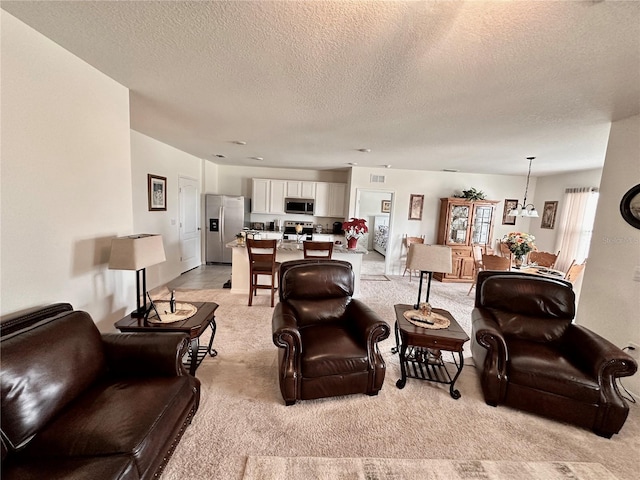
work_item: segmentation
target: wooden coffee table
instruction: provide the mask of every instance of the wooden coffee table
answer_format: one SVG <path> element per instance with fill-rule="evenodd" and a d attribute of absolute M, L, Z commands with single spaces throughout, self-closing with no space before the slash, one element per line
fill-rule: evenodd
<path fill-rule="evenodd" d="M 189 357 L 185 364 L 188 368 L 191 375 L 195 375 L 196 370 L 205 357 L 207 353 L 213 357 L 217 355 L 217 351 L 212 346 L 216 331 L 215 312 L 219 305 L 212 302 L 188 302 L 197 308 L 197 312 L 192 317 L 176 322 L 165 324 L 147 322 L 144 318 L 135 318 L 128 315 L 114 324 L 116 328 L 122 332 L 147 332 L 151 331 L 162 332 L 180 332 L 188 334 L 191 341 L 188 353 Z M 199 338 L 208 326 L 211 330 L 211 335 L 208 346 L 200 346 Z"/>
<path fill-rule="evenodd" d="M 400 337 L 400 353 L 401 378 L 397 381 L 396 386 L 400 389 L 404 388 L 407 378 L 413 378 L 446 384 L 450 385 L 450 394 L 452 398 L 457 399 L 461 396 L 460 392 L 454 388 L 455 383 L 461 372 L 464 364 L 463 355 L 463 344 L 470 339 L 457 322 L 447 310 L 434 308 L 433 311 L 448 318 L 451 322 L 448 328 L 440 329 L 431 329 L 417 326 L 408 321 L 403 315 L 405 311 L 413 309 L 413 305 L 397 304 L 394 306 L 396 315 L 396 327 Z M 448 352 L 453 359 L 453 363 L 443 361 L 444 352 Z"/>

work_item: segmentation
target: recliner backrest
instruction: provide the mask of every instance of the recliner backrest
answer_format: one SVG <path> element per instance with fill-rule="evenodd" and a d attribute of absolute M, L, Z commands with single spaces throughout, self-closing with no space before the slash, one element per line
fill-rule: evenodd
<path fill-rule="evenodd" d="M 281 266 L 279 281 L 279 291 L 280 301 L 289 305 L 296 312 L 299 328 L 320 322 L 332 322 L 342 319 L 353 294 L 354 286 L 354 275 L 351 264 L 345 261 L 335 260 L 308 260 L 285 261 Z"/>
<path fill-rule="evenodd" d="M 3 442 L 9 450 L 18 450 L 29 442 L 37 432 L 61 410 L 72 401 L 105 371 L 105 358 L 101 336 L 94 322 L 86 312 L 70 311 L 41 321 L 2 337 L 0 347 L 2 351 L 2 364 L 0 368 L 1 396 L 1 430 Z"/>
<path fill-rule="evenodd" d="M 562 336 L 575 317 L 575 294 L 569 282 L 516 272 L 507 272 L 483 271 L 478 276 L 475 306 L 490 310 L 505 335 L 536 341 L 556 341 Z"/>

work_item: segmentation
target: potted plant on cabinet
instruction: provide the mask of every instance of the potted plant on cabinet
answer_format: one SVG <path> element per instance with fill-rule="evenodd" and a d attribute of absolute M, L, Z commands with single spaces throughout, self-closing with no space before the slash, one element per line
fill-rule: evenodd
<path fill-rule="evenodd" d="M 358 239 L 368 232 L 368 228 L 366 224 L 366 220 L 358 218 L 351 218 L 349 221 L 343 222 L 342 227 L 345 232 L 345 238 L 347 239 L 348 249 L 356 249 Z"/>

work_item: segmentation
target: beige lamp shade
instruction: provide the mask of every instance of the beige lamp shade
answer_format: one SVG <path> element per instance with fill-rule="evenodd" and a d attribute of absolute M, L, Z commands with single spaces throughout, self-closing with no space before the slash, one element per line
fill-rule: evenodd
<path fill-rule="evenodd" d="M 452 273 L 452 252 L 450 247 L 442 245 L 417 244 L 411 244 L 407 257 L 407 268 L 427 272 L 448 273 Z"/>
<path fill-rule="evenodd" d="M 166 259 L 161 235 L 151 234 L 134 235 L 114 238 L 111 245 L 111 251 L 109 263 L 109 269 L 120 270 L 139 270 L 165 261 Z"/>

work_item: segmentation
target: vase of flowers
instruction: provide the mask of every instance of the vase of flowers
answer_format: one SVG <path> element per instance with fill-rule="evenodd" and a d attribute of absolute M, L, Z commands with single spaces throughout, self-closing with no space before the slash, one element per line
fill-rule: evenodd
<path fill-rule="evenodd" d="M 524 257 L 531 251 L 536 250 L 536 247 L 534 243 L 535 237 L 531 234 L 519 232 L 511 232 L 504 236 L 502 242 L 508 245 L 509 249 L 514 255 L 516 268 L 520 268 L 523 262 Z"/>
<path fill-rule="evenodd" d="M 345 236 L 347 240 L 348 249 L 356 249 L 358 239 L 368 232 L 368 228 L 366 224 L 366 219 L 352 218 L 349 221 L 343 222 L 342 227 L 345 232 Z"/>

